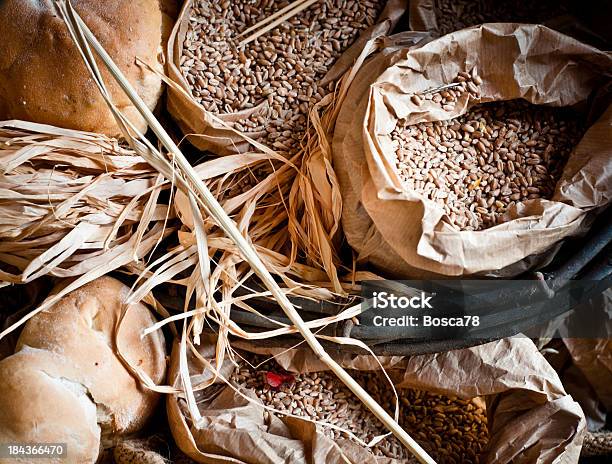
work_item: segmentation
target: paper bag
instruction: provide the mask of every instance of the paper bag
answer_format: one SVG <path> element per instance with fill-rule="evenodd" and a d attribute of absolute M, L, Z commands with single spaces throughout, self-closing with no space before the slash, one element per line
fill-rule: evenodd
<path fill-rule="evenodd" d="M 410 357 L 380 357 L 380 361 L 397 382 L 396 386 L 467 398 L 486 397 L 490 442 L 482 463 L 514 464 L 577 463 L 585 427 L 585 419 L 580 407 L 565 392 L 557 375 L 529 339 L 521 338 L 501 340 L 473 348 L 436 354 Z M 179 447 L 194 460 L 203 463 L 228 463 L 347 464 L 342 454 L 352 463 L 393 463 L 398 461 L 376 457 L 366 449 L 349 440 L 332 441 L 322 434 L 318 426 L 302 420 L 272 416 L 272 421 L 264 421 L 264 410 L 255 402 L 249 402 L 219 380 L 216 384 L 198 393 L 196 397 L 201 417 L 196 424 L 188 415 L 184 395 L 169 395 L 167 403 L 168 414 L 173 435 Z M 271 354 L 285 370 L 302 373 L 325 370 L 325 365 L 310 351 L 298 349 L 265 348 L 239 343 L 232 345 L 261 354 Z M 333 357 L 347 369 L 373 370 L 379 367 L 372 357 L 336 352 Z M 192 355 L 189 359 L 192 383 L 196 384 L 213 375 Z M 175 346 L 169 381 L 178 387 L 178 351 Z M 198 349 L 201 356 L 212 361 L 214 357 L 214 345 L 212 340 Z M 228 362 L 223 375 L 229 376 L 231 368 Z"/>
<path fill-rule="evenodd" d="M 612 193 L 612 108 L 604 95 L 594 101 L 606 110 L 592 122 L 587 111 L 595 94 L 604 91 L 611 81 L 612 59 L 609 55 L 542 26 L 509 24 L 487 24 L 482 26 L 463 30 L 432 41 L 419 48 L 383 51 L 366 63 L 358 73 L 339 115 L 333 142 L 334 168 L 339 178 L 344 203 L 342 219 L 345 235 L 361 261 L 371 263 L 389 275 L 406 278 L 482 275 L 510 277 L 547 263 L 563 238 L 585 233 L 591 214 L 609 204 Z M 442 207 L 403 187 L 394 163 L 395 153 L 384 149 L 398 119 L 407 119 L 409 124 L 458 117 L 476 103 L 522 98 L 534 104 L 563 107 L 568 106 L 581 110 L 590 127 L 570 156 L 552 199 L 529 200 L 510 210 L 510 216 L 506 222 L 484 230 L 474 231 L 457 231 L 445 222 Z M 480 99 L 456 105 L 453 111 L 418 111 L 410 99 L 413 93 L 450 83 L 458 73 L 475 67 L 484 80 Z"/>

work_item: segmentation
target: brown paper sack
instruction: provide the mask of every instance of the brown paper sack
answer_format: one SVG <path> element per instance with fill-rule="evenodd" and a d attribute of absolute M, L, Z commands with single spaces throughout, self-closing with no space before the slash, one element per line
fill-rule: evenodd
<path fill-rule="evenodd" d="M 604 114 L 591 124 L 587 116 L 587 100 L 611 82 L 612 56 L 542 26 L 509 24 L 487 24 L 446 35 L 416 49 L 388 49 L 376 55 L 362 67 L 350 89 L 337 121 L 333 143 L 333 159 L 343 195 L 343 227 L 348 240 L 361 261 L 368 261 L 393 276 L 414 278 L 475 275 L 513 276 L 546 262 L 562 239 L 585 232 L 591 213 L 608 204 L 612 193 L 612 109 L 606 102 Z M 551 200 L 529 200 L 509 210 L 506 223 L 481 231 L 457 231 L 445 223 L 443 208 L 403 187 L 394 163 L 395 153 L 389 148 L 391 132 L 400 118 L 411 124 L 457 117 L 477 103 L 521 98 L 533 104 L 563 107 L 571 106 L 582 112 L 590 127 L 570 156 Z M 480 101 L 460 99 L 452 112 L 424 104 L 417 108 L 410 100 L 411 94 L 451 83 L 460 71 L 471 70 L 475 66 L 484 81 Z M 603 96 L 595 101 L 601 105 Z"/>
<path fill-rule="evenodd" d="M 486 397 L 490 441 L 482 463 L 513 464 L 577 463 L 585 427 L 584 416 L 579 406 L 565 392 L 557 375 L 529 339 L 521 338 L 501 340 L 477 347 L 437 354 L 409 357 L 382 357 L 381 362 L 397 381 L 396 387 L 417 389 L 466 398 Z M 321 433 L 320 427 L 304 420 L 278 417 L 273 414 L 268 426 L 264 418 L 264 411 L 254 393 L 244 392 L 254 399 L 250 402 L 238 395 L 218 379 L 214 386 L 197 393 L 196 399 L 201 417 L 195 422 L 191 420 L 183 395 L 169 395 L 167 402 L 167 411 L 173 436 L 181 450 L 200 463 L 303 464 L 346 464 L 343 454 L 353 463 L 395 463 L 399 461 L 386 458 L 377 458 L 365 448 L 349 440 L 332 441 Z M 272 354 L 284 369 L 294 372 L 309 372 L 325 370 L 326 366 L 309 351 L 297 349 L 290 350 L 248 347 L 239 343 L 234 345 L 262 354 Z M 358 356 L 337 352 L 334 357 L 346 368 L 365 370 L 377 369 L 377 363 L 369 356 Z M 192 385 L 211 378 L 212 374 L 195 356 L 188 356 Z M 169 380 L 176 387 L 181 387 L 178 375 L 178 350 L 175 345 Z M 210 340 L 199 348 L 200 355 L 214 363 L 214 343 Z M 231 367 L 228 362 L 222 372 L 226 379 L 230 374 Z"/>
<path fill-rule="evenodd" d="M 595 391 L 586 376 L 574 362 L 562 339 L 553 339 L 546 347 L 544 353 L 546 359 L 558 374 L 565 389 L 580 406 L 585 416 L 587 423 L 587 430 L 591 432 L 598 431 L 605 427 L 606 419 L 606 410 L 603 404 L 599 400 Z"/>
<path fill-rule="evenodd" d="M 609 289 L 574 308 L 570 311 L 548 322 L 545 326 L 531 329 L 526 333 L 543 348 L 545 348 L 546 358 L 559 375 L 567 392 L 579 403 L 586 416 L 589 431 L 597 431 L 605 427 L 607 414 L 612 412 L 612 338 L 612 290 Z"/>
<path fill-rule="evenodd" d="M 249 150 L 250 145 L 245 139 L 211 117 L 202 106 L 181 92 L 169 86 L 167 102 L 168 110 L 191 143 L 201 150 L 208 150 L 218 155 L 233 154 Z M 328 82 L 340 76 L 350 66 L 360 53 L 363 46 L 369 39 L 389 33 L 407 8 L 408 0 L 389 0 L 379 18 L 379 22 L 362 33 L 355 43 L 340 57 L 323 80 L 323 82 Z M 193 0 L 187 0 L 184 4 L 168 43 L 168 76 L 190 95 L 191 91 L 188 83 L 180 71 L 180 62 L 182 46 L 188 29 L 190 12 Z M 263 111 L 267 103 L 263 102 L 258 106 L 238 112 L 216 115 L 220 119 L 227 125 L 231 125 L 252 115 Z M 257 137 L 257 133 L 251 133 L 250 136 Z"/>
<path fill-rule="evenodd" d="M 432 32 L 439 36 L 436 17 L 435 0 L 411 0 L 409 4 L 409 28 L 414 31 Z"/>
<path fill-rule="evenodd" d="M 567 347 L 574 362 L 584 375 L 594 391 L 597 397 L 602 403 L 606 409 L 607 413 L 612 413 L 612 340 L 606 339 L 564 339 L 564 342 Z"/>

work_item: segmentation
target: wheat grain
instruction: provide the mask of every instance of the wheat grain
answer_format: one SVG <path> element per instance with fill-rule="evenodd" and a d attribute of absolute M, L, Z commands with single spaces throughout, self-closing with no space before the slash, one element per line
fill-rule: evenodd
<path fill-rule="evenodd" d="M 524 101 L 515 100 L 477 105 L 461 116 L 453 119 L 408 125 L 400 120 L 391 135 L 395 146 L 397 171 L 406 189 L 415 191 L 444 209 L 446 222 L 458 230 L 479 230 L 499 224 L 507 219 L 506 213 L 517 204 L 525 201 L 551 197 L 569 154 L 583 135 L 584 129 L 576 115 L 568 110 L 531 105 Z M 451 89 L 417 95 L 411 98 L 412 103 L 420 108 L 427 99 L 445 110 L 452 111 L 460 92 L 467 92 L 472 99 L 478 97 L 482 80 L 476 73 L 460 73 L 461 85 Z"/>
<path fill-rule="evenodd" d="M 269 361 L 254 369 L 251 365 L 256 365 L 264 358 L 247 356 L 251 366 L 241 360 L 231 379 L 237 385 L 254 391 L 259 400 L 275 409 L 306 418 L 329 423 L 350 431 L 365 442 L 386 433 L 384 427 L 342 383 L 331 372 L 319 372 L 295 375 L 295 381 L 273 389 L 266 381 L 266 371 L 278 372 L 280 368 L 273 362 Z M 473 401 L 447 397 L 412 389 L 400 389 L 400 424 L 440 463 L 478 462 L 480 453 L 485 449 L 488 438 L 485 409 Z M 384 376 L 378 372 L 350 371 L 352 376 L 389 412 L 393 411 L 394 395 Z M 415 462 L 395 437 L 387 437 L 371 449 L 374 455 L 399 459 L 407 463 Z M 321 432 L 333 439 L 346 438 L 342 432 L 324 427 Z"/>
<path fill-rule="evenodd" d="M 288 5 L 289 1 L 267 0 L 243 0 L 219 2 L 200 0 L 193 2 L 189 24 L 180 59 L 181 71 L 190 85 L 194 98 L 209 111 L 219 114 L 225 114 L 254 108 L 264 104 L 256 113 L 236 123 L 235 127 L 278 151 L 294 153 L 306 131 L 308 109 L 333 89 L 333 84 L 323 87 L 319 82 L 342 53 L 351 45 L 362 31 L 373 25 L 385 2 L 381 0 L 373 1 L 341 0 L 321 0 L 244 47 L 238 47 L 240 33 L 275 12 Z"/>

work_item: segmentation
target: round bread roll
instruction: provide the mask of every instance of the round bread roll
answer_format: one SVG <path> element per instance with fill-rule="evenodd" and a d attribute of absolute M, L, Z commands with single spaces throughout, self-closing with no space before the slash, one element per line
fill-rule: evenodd
<path fill-rule="evenodd" d="M 48 351 L 26 348 L 0 362 L 0 432 L 0 443 L 9 443 L 20 444 L 33 443 L 66 444 L 66 454 L 63 460 L 59 459 L 55 462 L 86 463 L 96 463 L 100 448 L 100 430 L 96 416 L 96 406 L 88 396 L 87 390 L 80 384 L 68 380 L 62 375 L 62 370 L 73 371 L 75 367 L 69 366 L 64 358 Z M 0 464 L 31 463 L 31 458 L 20 459 L 0 457 Z M 37 457 L 36 462 L 45 463 L 53 460 L 40 460 Z"/>
<path fill-rule="evenodd" d="M 120 135 L 120 130 L 87 69 L 85 64 L 52 0 L 2 0 L 0 4 L 0 22 L 2 29 L 0 44 L 0 120 L 19 119 L 73 129 L 103 133 L 112 136 Z M 150 109 L 154 108 L 161 94 L 162 85 L 160 77 L 134 64 L 136 56 L 163 72 L 162 14 L 158 0 L 72 0 L 73 6 L 121 70 Z M 143 132 L 146 128 L 145 122 L 99 60 L 99 66 L 115 104 Z"/>
<path fill-rule="evenodd" d="M 141 339 L 142 330 L 156 322 L 149 310 L 142 303 L 128 306 L 114 344 L 113 335 L 125 306 L 129 288 L 116 279 L 103 277 L 72 292 L 47 311 L 37 314 L 25 326 L 18 340 L 16 353 L 0 362 L 0 442 L 41 442 L 68 443 L 68 451 L 76 454 L 67 462 L 92 463 L 96 461 L 101 447 L 111 446 L 116 439 L 139 430 L 154 411 L 159 395 L 143 388 L 128 371 L 119 358 L 118 351 L 133 365 L 140 367 L 156 384 L 164 380 L 166 365 L 165 342 L 162 333 L 157 331 Z"/>

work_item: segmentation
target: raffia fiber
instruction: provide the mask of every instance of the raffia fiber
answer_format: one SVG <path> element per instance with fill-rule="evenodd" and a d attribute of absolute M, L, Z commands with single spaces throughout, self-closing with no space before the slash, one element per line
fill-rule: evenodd
<path fill-rule="evenodd" d="M 168 186 L 153 169 L 131 150 L 121 146 L 117 141 L 102 135 L 61 129 L 49 126 L 19 121 L 0 122 L 0 264 L 0 279 L 4 284 L 29 282 L 43 275 L 74 278 L 106 263 L 109 271 L 145 257 L 162 237 L 172 231 L 163 225 L 172 214 L 168 206 L 157 202 L 160 191 Z M 140 233 L 140 241 L 133 240 L 136 232 Z"/>

